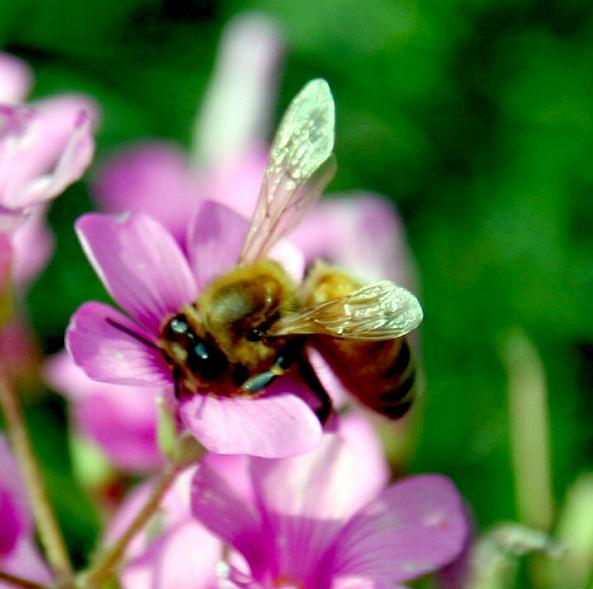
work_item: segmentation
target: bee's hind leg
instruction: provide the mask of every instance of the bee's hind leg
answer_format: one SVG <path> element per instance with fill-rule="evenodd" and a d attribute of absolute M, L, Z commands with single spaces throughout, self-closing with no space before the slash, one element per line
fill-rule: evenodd
<path fill-rule="evenodd" d="M 325 425 L 331 415 L 333 408 L 333 404 L 330 396 L 319 379 L 314 369 L 306 358 L 302 358 L 299 364 L 299 373 L 303 381 L 313 392 L 321 403 L 320 407 L 314 411 L 321 424 Z"/>

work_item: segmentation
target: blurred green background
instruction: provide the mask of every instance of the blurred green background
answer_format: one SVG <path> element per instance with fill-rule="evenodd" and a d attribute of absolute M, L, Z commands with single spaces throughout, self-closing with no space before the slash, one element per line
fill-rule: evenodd
<path fill-rule="evenodd" d="M 305 80 L 322 75 L 330 82 L 338 107 L 337 154 L 339 169 L 330 191 L 366 188 L 387 195 L 400 209 L 419 271 L 425 320 L 422 330 L 423 358 L 428 384 L 421 438 L 410 468 L 452 475 L 471 504 L 479 527 L 516 517 L 510 457 L 506 375 L 500 349 L 508 329 L 518 326 L 526 332 L 542 357 L 549 388 L 554 495 L 559 504 L 576 473 L 590 466 L 593 444 L 593 165 L 593 10 L 588 2 L 549 0 L 447 0 L 420 2 L 409 0 L 194 1 L 118 0 L 2 0 L 0 7 L 0 41 L 4 49 L 30 62 L 35 72 L 34 98 L 71 89 L 89 93 L 104 109 L 95 168 L 118 145 L 150 137 L 169 138 L 189 146 L 192 119 L 209 79 L 221 30 L 230 17 L 245 10 L 260 10 L 275 18 L 285 34 L 286 50 L 276 118 Z M 106 297 L 79 250 L 72 231 L 72 220 L 89 208 L 88 185 L 79 183 L 54 203 L 49 217 L 59 238 L 55 258 L 34 286 L 27 302 L 45 352 L 58 351 L 69 316 L 81 301 Z M 62 401 L 54 397 L 40 401 L 30 411 L 36 438 L 72 544 L 89 545 L 95 523 L 84 496 L 70 486 Z"/>

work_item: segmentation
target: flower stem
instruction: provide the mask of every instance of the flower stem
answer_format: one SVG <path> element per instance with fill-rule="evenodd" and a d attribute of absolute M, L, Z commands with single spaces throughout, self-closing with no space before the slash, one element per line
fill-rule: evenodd
<path fill-rule="evenodd" d="M 0 571 L 0 581 L 14 586 L 15 587 L 23 589 L 45 589 L 44 586 L 39 584 L 17 576 L 12 575 L 8 573 Z"/>
<path fill-rule="evenodd" d="M 121 536 L 112 547 L 102 554 L 99 558 L 83 576 L 81 586 L 89 589 L 93 589 L 100 586 L 113 575 L 114 570 L 120 561 L 130 541 L 148 522 L 157 510 L 163 497 L 172 485 L 181 469 L 179 465 L 169 464 L 158 478 L 150 496 L 144 506 Z"/>
<path fill-rule="evenodd" d="M 13 388 L 7 378 L 6 366 L 0 363 L 0 403 L 5 414 L 9 436 L 13 450 L 19 462 L 39 533 L 40 539 L 50 566 L 59 579 L 70 576 L 72 572 L 72 568 L 63 538 L 57 523 L 48 498 L 46 489 L 27 433 L 22 414 Z"/>

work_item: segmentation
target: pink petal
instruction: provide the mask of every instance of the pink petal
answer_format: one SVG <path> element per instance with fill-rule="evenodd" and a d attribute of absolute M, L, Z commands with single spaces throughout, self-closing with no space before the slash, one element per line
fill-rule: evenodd
<path fill-rule="evenodd" d="M 309 261 L 321 258 L 344 267 L 362 279 L 370 281 L 386 278 L 407 286 L 412 286 L 414 281 L 411 265 L 411 256 L 407 246 L 403 229 L 398 215 L 388 201 L 377 195 L 365 193 L 355 193 L 322 200 L 296 229 L 291 236 L 291 241 L 301 247 Z"/>
<path fill-rule="evenodd" d="M 8 554 L 12 551 L 18 540 L 21 533 L 22 524 L 19 520 L 19 515 L 15 508 L 13 496 L 7 490 L 0 487 L 0 521 L 2 524 L 0 527 L 0 556 Z"/>
<path fill-rule="evenodd" d="M 91 117 L 84 111 L 79 111 L 77 117 L 73 123 L 70 135 L 52 170 L 36 177 L 23 187 L 18 199 L 19 206 L 26 207 L 48 200 L 64 192 L 67 187 L 82 177 L 92 159 L 94 151 L 94 142 L 93 123 Z M 36 162 L 38 166 L 44 160 Z"/>
<path fill-rule="evenodd" d="M 168 316 L 175 314 L 185 305 L 194 301 L 197 295 L 196 286 L 188 264 L 179 247 L 170 234 L 158 223 L 147 216 L 136 214 L 118 217 L 104 214 L 87 214 L 77 220 L 76 229 L 86 255 L 114 300 L 151 333 L 157 335 L 161 325 Z"/>
<path fill-rule="evenodd" d="M 273 21 L 261 15 L 249 14 L 236 17 L 226 26 L 217 59 L 214 78 L 210 83 L 196 126 L 195 137 L 196 161 L 201 165 L 211 166 L 243 153 L 254 145 L 262 143 L 265 139 L 274 101 L 281 44 L 280 35 Z"/>
<path fill-rule="evenodd" d="M 55 389 L 69 396 L 73 401 L 75 423 L 78 430 L 95 441 L 117 467 L 125 471 L 143 471 L 159 468 L 163 463 L 163 458 L 157 442 L 157 421 L 156 398 L 165 392 L 160 388 L 114 385 L 103 383 L 90 379 L 73 361 L 67 353 L 63 352 L 53 358 L 46 364 L 44 372 L 46 379 Z"/>
<path fill-rule="evenodd" d="M 14 247 L 13 268 L 12 272 L 14 282 L 18 288 L 25 288 L 44 268 L 52 252 L 54 243 L 53 236 L 45 220 L 45 207 L 41 206 L 33 211 L 11 235 L 11 239 Z"/>
<path fill-rule="evenodd" d="M 0 570 L 10 574 L 23 577 L 31 581 L 45 585 L 52 583 L 52 577 L 46 564 L 40 554 L 32 538 L 22 538 L 9 556 L 5 557 L 0 557 Z M 6 584 L 0 582 L 0 589 L 14 589 L 14 586 Z"/>
<path fill-rule="evenodd" d="M 214 200 L 231 208 L 240 214 L 246 219 L 252 218 L 268 159 L 267 148 L 259 147 L 244 151 L 238 156 L 208 170 L 206 177 L 205 193 L 208 199 Z"/>
<path fill-rule="evenodd" d="M 315 450 L 307 454 L 282 460 L 252 460 L 252 474 L 256 493 L 267 516 L 268 534 L 275 539 L 277 565 L 282 574 L 290 578 L 300 578 L 304 572 L 311 581 L 322 575 L 316 565 L 347 519 L 380 491 L 387 480 L 388 474 L 380 442 L 370 424 L 359 416 L 348 419 L 348 425 L 341 423 L 340 433 L 336 435 L 326 435 Z"/>
<path fill-rule="evenodd" d="M 224 273 L 237 264 L 249 225 L 245 219 L 224 205 L 209 201 L 204 201 L 200 205 L 194 218 L 188 235 L 187 244 L 191 266 L 200 290 L 215 277 Z"/>
<path fill-rule="evenodd" d="M 16 229 L 25 222 L 28 216 L 27 212 L 22 209 L 11 209 L 0 204 L 0 233 L 2 234 L 9 233 Z"/>
<path fill-rule="evenodd" d="M 35 107 L 2 107 L 4 125 L 0 158 L 0 182 L 3 206 L 9 210 L 19 211 L 55 196 L 80 177 L 90 162 L 94 147 L 92 132 L 94 106 L 88 99 L 64 96 L 39 102 Z"/>
<path fill-rule="evenodd" d="M 161 546 L 155 565 L 154 589 L 209 589 L 216 586 L 216 565 L 222 555 L 222 545 L 220 541 L 195 521 L 189 520 L 170 531 Z"/>
<path fill-rule="evenodd" d="M 28 65 L 21 60 L 7 53 L 0 53 L 0 102 L 4 103 L 13 104 L 22 102 L 26 97 L 30 89 L 32 82 L 32 74 Z"/>
<path fill-rule="evenodd" d="M 435 570 L 453 560 L 463 548 L 467 532 L 467 526 L 460 497 L 453 484 L 446 478 L 435 475 L 423 475 L 409 478 L 390 487 L 355 516 L 341 532 L 336 542 L 333 557 L 334 578 L 343 582 L 352 578 L 362 578 L 384 583 L 406 581 Z"/>
<path fill-rule="evenodd" d="M 185 241 L 188 220 L 194 213 L 199 202 L 199 195 L 204 192 L 195 173 L 191 168 L 185 156 L 177 146 L 163 142 L 155 142 L 122 150 L 111 158 L 102 168 L 96 178 L 94 185 L 97 203 L 107 211 L 116 213 L 127 212 L 142 212 L 156 218 L 180 243 Z"/>
<path fill-rule="evenodd" d="M 171 386 L 171 373 L 158 349 L 151 346 L 152 337 L 142 328 L 108 305 L 95 302 L 90 302 L 82 305 L 74 314 L 66 333 L 66 346 L 76 364 L 81 367 L 90 378 L 107 383 L 144 386 L 148 385 Z M 145 343 L 115 327 L 109 322 L 113 322 L 143 339 Z"/>
<path fill-rule="evenodd" d="M 228 481 L 207 464 L 202 464 L 197 470 L 192 481 L 191 496 L 191 509 L 193 516 L 205 526 L 224 543 L 236 549 L 245 557 L 254 573 L 266 570 L 266 550 L 272 543 L 263 532 L 260 516 L 252 502 L 245 501 L 243 497 L 235 491 L 232 485 L 232 481 Z"/>
<path fill-rule="evenodd" d="M 297 284 L 302 282 L 305 272 L 305 257 L 301 250 L 292 243 L 287 240 L 281 240 L 271 249 L 269 257 L 273 260 L 277 261 Z"/>
<path fill-rule="evenodd" d="M 221 454 L 245 454 L 267 458 L 275 458 L 300 454 L 309 451 L 317 445 L 321 436 L 321 425 L 308 405 L 297 396 L 300 392 L 300 386 L 283 378 L 279 384 L 269 388 L 270 392 L 263 396 L 253 399 L 245 397 L 219 398 L 214 396 L 196 395 L 191 399 L 181 402 L 179 412 L 184 424 L 206 448 L 213 452 Z"/>
<path fill-rule="evenodd" d="M 32 531 L 32 516 L 28 501 L 19 466 L 4 436 L 0 435 L 0 502 L 2 506 L 2 512 L 6 514 L 10 511 L 12 526 L 11 539 L 4 536 L 2 542 L 4 549 L 9 545 L 14 546 L 17 538 L 30 535 Z"/>

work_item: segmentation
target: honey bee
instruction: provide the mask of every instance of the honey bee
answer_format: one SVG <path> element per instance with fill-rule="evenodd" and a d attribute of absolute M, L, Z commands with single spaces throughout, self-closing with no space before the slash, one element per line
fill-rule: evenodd
<path fill-rule="evenodd" d="M 226 396 L 258 396 L 277 378 L 289 372 L 297 373 L 321 401 L 316 415 L 325 423 L 332 410 L 331 400 L 308 360 L 307 348 L 316 348 L 343 383 L 362 403 L 391 418 L 401 417 L 411 405 L 414 383 L 414 369 L 405 335 L 417 327 L 423 316 L 417 298 L 404 288 L 385 280 L 364 286 L 342 270 L 321 262 L 315 263 L 301 286 L 276 262 L 268 258 L 271 248 L 294 228 L 320 196 L 335 169 L 333 158 L 335 107 L 329 87 L 324 80 L 310 81 L 290 104 L 274 139 L 256 208 L 236 267 L 211 281 L 196 301 L 162 324 L 159 348 L 173 371 L 177 398 L 198 393 Z"/>

